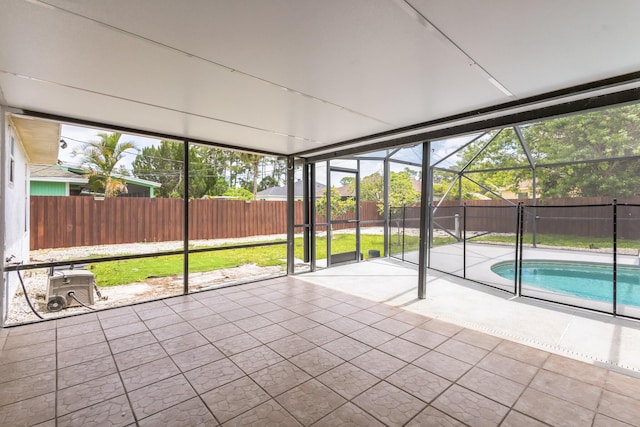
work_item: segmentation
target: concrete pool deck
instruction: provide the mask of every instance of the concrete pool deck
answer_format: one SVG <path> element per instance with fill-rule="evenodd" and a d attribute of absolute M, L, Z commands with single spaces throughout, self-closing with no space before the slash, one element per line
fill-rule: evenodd
<path fill-rule="evenodd" d="M 390 259 L 378 260 L 345 265 L 297 276 L 302 280 L 390 305 L 547 351 L 640 377 L 640 322 L 526 298 L 519 298 L 498 290 L 446 274 L 428 270 L 427 299 L 417 300 L 417 267 Z M 503 247 L 495 247 L 481 252 L 483 261 L 476 263 L 476 267 L 497 262 L 502 259 L 488 257 L 503 252 L 502 257 L 506 259 L 510 252 Z M 602 254 L 581 254 L 586 259 L 602 259 Z"/>

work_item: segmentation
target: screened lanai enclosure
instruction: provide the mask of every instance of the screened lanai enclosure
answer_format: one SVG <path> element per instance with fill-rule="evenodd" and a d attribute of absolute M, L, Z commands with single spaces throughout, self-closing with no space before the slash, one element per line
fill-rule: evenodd
<path fill-rule="evenodd" d="M 139 151 L 134 151 L 123 175 L 158 183 L 153 197 L 82 197 L 30 195 L 31 262 L 8 267 L 9 272 L 20 273 L 16 285 L 25 285 L 30 302 L 18 298 L 16 321 L 32 318 L 27 303 L 31 303 L 42 317 L 55 317 L 97 307 L 110 307 L 288 274 L 301 274 L 335 266 L 386 257 L 411 265 L 421 266 L 421 241 L 425 241 L 423 267 L 470 280 L 513 294 L 628 317 L 640 318 L 640 183 L 636 173 L 640 160 L 640 106 L 630 104 L 379 150 L 314 161 L 238 152 L 202 144 L 168 140 L 149 140 Z M 86 280 L 85 297 L 56 299 L 50 285 L 59 275 L 64 280 Z M 81 147 L 89 142 L 75 139 Z"/>
<path fill-rule="evenodd" d="M 428 295 L 429 270 L 442 271 L 524 297 L 537 298 L 623 316 L 639 317 L 636 277 L 640 236 L 637 231 L 640 73 L 635 47 L 640 41 L 637 2 L 567 4 L 547 1 L 527 5 L 526 16 L 518 2 L 497 1 L 461 8 L 459 2 L 408 0 L 356 0 L 344 2 L 215 1 L 187 8 L 178 2 L 134 1 L 0 0 L 0 139 L 1 263 L 0 322 L 7 324 L 62 315 L 137 302 L 384 258 L 418 270 L 416 293 L 420 299 Z M 101 144 L 119 155 L 106 160 L 89 152 Z"/>
<path fill-rule="evenodd" d="M 506 127 L 430 143 L 429 179 L 431 183 L 430 202 L 428 268 L 476 281 L 518 295 L 620 315 L 638 318 L 640 314 L 640 190 L 637 172 L 640 166 L 640 106 L 633 104 Z M 399 224 L 396 238 L 390 240 L 391 256 L 418 264 L 417 236 L 420 208 L 412 206 L 389 206 L 390 224 Z"/>

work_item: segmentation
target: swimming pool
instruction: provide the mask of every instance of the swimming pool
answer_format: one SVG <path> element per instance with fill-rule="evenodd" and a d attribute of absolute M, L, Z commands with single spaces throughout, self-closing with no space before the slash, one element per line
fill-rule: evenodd
<path fill-rule="evenodd" d="M 568 295 L 599 301 L 612 302 L 613 298 L 613 271 L 612 264 L 602 263 L 543 260 L 523 260 L 522 267 L 522 283 L 534 287 Z M 617 304 L 640 306 L 640 266 L 617 265 Z M 494 264 L 490 269 L 496 274 L 510 280 L 514 280 L 514 261 L 505 261 Z"/>

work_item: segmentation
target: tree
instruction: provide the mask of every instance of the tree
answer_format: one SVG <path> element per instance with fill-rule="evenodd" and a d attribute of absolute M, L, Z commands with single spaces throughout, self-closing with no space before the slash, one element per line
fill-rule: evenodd
<path fill-rule="evenodd" d="M 493 198 L 497 198 L 496 195 L 472 182 L 463 176 L 461 178 L 462 186 L 458 180 L 451 188 L 451 184 L 457 179 L 457 175 L 450 173 L 435 171 L 432 186 L 433 196 L 435 200 L 442 200 L 446 196 L 447 200 L 460 200 L 460 190 L 462 190 L 462 200 L 478 200 L 486 197 Z M 489 187 L 495 193 L 499 194 L 499 189 L 489 183 L 485 182 L 484 185 Z M 474 181 L 477 177 L 476 174 L 471 174 Z"/>
<path fill-rule="evenodd" d="M 161 187 L 156 190 L 157 197 L 172 198 L 184 198 L 183 182 L 184 170 L 184 147 L 182 143 L 163 140 L 158 147 L 145 147 L 133 162 L 133 172 L 135 176 L 160 183 Z M 219 174 L 220 166 L 213 161 L 220 158 L 219 154 L 222 150 L 207 147 L 193 146 L 189 150 L 189 197 L 194 198 L 200 198 L 204 196 L 217 196 L 223 194 L 229 186 L 223 176 Z"/>
<path fill-rule="evenodd" d="M 332 186 L 330 194 L 331 211 L 331 215 L 333 218 L 340 217 L 350 212 L 355 212 L 355 198 L 351 196 L 348 196 L 344 198 L 340 195 L 336 187 Z M 316 203 L 316 213 L 321 216 L 327 218 L 327 190 L 325 189 L 321 197 L 317 198 Z"/>
<path fill-rule="evenodd" d="M 90 170 L 89 175 L 89 183 L 93 191 L 102 193 L 107 197 L 113 197 L 126 192 L 126 183 L 122 179 L 114 177 L 113 174 L 119 161 L 124 157 L 126 150 L 138 149 L 133 142 L 120 142 L 121 133 L 98 133 L 99 140 L 88 142 L 81 153 L 73 153 L 80 156 L 82 165 Z"/>
<path fill-rule="evenodd" d="M 398 207 L 414 205 L 420 201 L 420 193 L 414 188 L 412 179 L 409 173 L 405 170 L 400 172 L 390 172 L 389 207 Z M 375 201 L 379 212 L 384 212 L 384 181 L 383 176 L 378 172 L 377 172 L 362 179 L 360 186 L 360 196 L 363 201 Z"/>
<path fill-rule="evenodd" d="M 259 185 L 258 186 L 258 191 L 262 191 L 268 188 L 277 187 L 278 187 L 280 183 L 277 179 L 272 176 L 264 176 L 260 181 Z"/>
<path fill-rule="evenodd" d="M 254 194 L 244 188 L 234 187 L 235 188 L 230 188 L 222 194 L 226 197 L 235 198 L 241 200 L 250 200 L 254 199 Z"/>
<path fill-rule="evenodd" d="M 258 189 L 259 169 L 260 163 L 262 156 L 254 154 L 244 153 L 239 154 L 240 161 L 248 165 L 250 165 L 252 173 L 252 191 L 255 200 Z"/>
<path fill-rule="evenodd" d="M 521 127 L 522 133 L 536 165 L 536 175 L 539 193 L 544 197 L 607 196 L 627 196 L 640 194 L 640 175 L 636 173 L 640 166 L 640 158 L 626 159 L 622 157 L 640 156 L 640 105 L 630 105 L 553 119 L 527 125 Z M 506 129 L 500 133 L 472 163 L 468 170 L 517 167 L 511 170 L 473 173 L 470 177 L 491 187 L 508 188 L 515 192 L 521 182 L 533 179 L 525 153 L 513 129 Z M 487 140 L 478 140 L 465 148 L 458 163 L 459 169 L 473 158 Z M 591 161 L 584 163 L 565 164 L 574 161 Z M 558 163 L 566 165 L 553 166 Z"/>
<path fill-rule="evenodd" d="M 340 182 L 342 186 L 352 185 L 354 183 L 355 179 L 353 176 L 346 176 L 341 179 Z"/>

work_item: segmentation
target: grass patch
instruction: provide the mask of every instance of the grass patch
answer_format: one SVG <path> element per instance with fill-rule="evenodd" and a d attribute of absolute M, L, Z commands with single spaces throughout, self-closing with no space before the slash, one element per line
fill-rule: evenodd
<path fill-rule="evenodd" d="M 404 249 L 405 252 L 415 251 L 419 250 L 419 236 L 404 236 L 404 243 L 401 237 L 399 241 L 396 236 L 391 236 L 390 241 L 390 252 L 397 254 L 401 252 Z M 433 242 L 433 246 L 437 246 L 454 243 L 458 241 L 452 237 L 434 237 Z"/>
<path fill-rule="evenodd" d="M 147 278 L 172 276 L 183 273 L 183 255 L 170 255 L 149 258 L 117 261 L 90 264 L 89 268 L 95 275 L 98 286 L 105 287 L 136 282 L 144 282 Z M 253 263 L 260 266 L 276 266 L 286 264 L 281 259 L 286 256 L 286 245 L 274 246 L 225 250 L 213 252 L 195 253 L 189 255 L 189 272 L 194 273 L 236 267 L 246 264 Z"/>
<path fill-rule="evenodd" d="M 600 237 L 590 237 L 561 235 L 537 234 L 536 239 L 536 243 L 540 245 L 575 248 L 578 249 L 588 249 L 613 248 L 612 238 Z M 515 236 L 497 235 L 488 235 L 472 239 L 473 242 L 486 242 L 515 244 Z M 640 240 L 622 239 L 617 239 L 617 246 L 620 248 L 632 248 L 630 249 L 640 248 Z M 532 233 L 524 233 L 523 243 L 530 245 L 534 242 Z"/>
<path fill-rule="evenodd" d="M 107 262 L 90 264 L 88 268 L 95 274 L 97 285 L 101 287 L 106 287 L 136 282 L 143 282 L 149 278 L 179 275 L 183 273 L 183 255 L 168 255 L 148 258 Z M 189 255 L 189 273 L 195 273 L 237 267 L 247 264 L 255 264 L 262 267 L 286 265 L 286 244 L 281 245 L 223 250 L 211 252 L 194 253 Z M 355 250 L 355 235 L 349 234 L 335 234 L 332 239 L 332 252 L 337 253 Z M 366 259 L 369 249 L 377 249 L 383 252 L 384 240 L 383 235 L 362 235 L 361 236 L 361 249 Z M 317 237 L 317 259 L 326 258 L 326 237 Z M 304 243 L 302 238 L 296 238 L 294 249 L 296 257 L 302 259 L 304 251 Z M 277 239 L 269 242 L 278 242 Z M 226 244 L 219 247 L 230 246 Z"/>
<path fill-rule="evenodd" d="M 90 264 L 89 268 L 95 275 L 98 286 L 105 287 L 136 282 L 144 282 L 147 278 L 173 276 L 183 273 L 183 255 L 171 255 L 140 259 L 117 261 Z M 191 254 L 189 260 L 189 272 L 195 273 L 235 267 L 247 264 L 255 264 L 261 267 L 286 265 L 286 244 L 282 245 L 235 249 Z M 613 248 L 611 238 L 600 238 L 559 235 L 537 234 L 537 241 L 539 245 L 585 249 Z M 390 252 L 396 254 L 402 251 L 415 251 L 419 249 L 419 236 L 404 236 L 404 241 L 393 234 L 390 237 Z M 332 239 L 332 253 L 339 253 L 355 250 L 355 234 L 335 234 Z M 381 255 L 384 251 L 384 236 L 361 234 L 361 251 L 366 259 L 370 249 L 380 250 Z M 515 244 L 515 237 L 506 235 L 487 235 L 470 240 L 474 242 L 485 242 Z M 326 237 L 317 237 L 317 259 L 326 259 Z M 640 248 L 640 240 L 618 239 L 618 248 Z M 303 238 L 295 238 L 294 250 L 296 258 L 303 259 Z M 451 237 L 434 237 L 434 246 L 455 243 L 455 239 Z M 524 237 L 524 244 L 532 244 L 532 233 L 527 233 Z M 230 246 L 225 244 L 219 247 Z"/>

